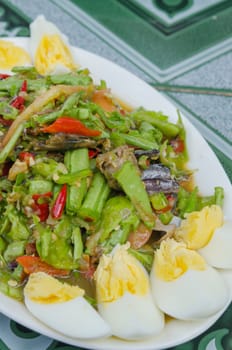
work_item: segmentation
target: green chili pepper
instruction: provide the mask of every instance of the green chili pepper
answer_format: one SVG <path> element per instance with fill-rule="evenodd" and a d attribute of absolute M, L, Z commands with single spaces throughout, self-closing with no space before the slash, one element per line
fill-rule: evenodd
<path fill-rule="evenodd" d="M 150 203 L 149 198 L 139 174 L 134 164 L 130 161 L 126 161 L 118 171 L 114 175 L 114 176 L 137 210 L 138 214 L 145 225 L 151 228 L 155 226 L 155 220 Z"/>
<path fill-rule="evenodd" d="M 157 143 L 155 141 L 151 141 L 148 139 L 140 135 L 139 132 L 130 133 L 126 134 L 116 132 L 112 132 L 114 133 L 111 133 L 110 137 L 114 144 L 118 145 L 125 144 L 131 145 L 145 150 L 150 150 L 154 149 L 158 147 Z"/>
<path fill-rule="evenodd" d="M 147 122 L 159 129 L 163 134 L 165 136 L 168 138 L 172 138 L 177 136 L 179 134 L 180 130 L 179 126 L 168 121 L 168 118 L 161 113 L 140 109 L 132 113 L 132 117 L 135 121 L 139 123 L 143 122 Z"/>

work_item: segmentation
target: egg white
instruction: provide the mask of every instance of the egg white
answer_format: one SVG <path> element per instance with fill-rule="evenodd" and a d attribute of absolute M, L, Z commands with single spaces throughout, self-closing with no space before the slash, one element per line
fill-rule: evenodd
<path fill-rule="evenodd" d="M 32 65 L 31 57 L 30 56 L 27 49 L 26 49 L 19 44 L 16 45 L 12 39 L 10 38 L 0 38 L 0 52 L 2 56 L 0 60 L 0 73 L 3 74 L 7 74 L 11 75 L 15 74 L 12 71 L 13 67 L 18 66 L 23 66 L 27 67 Z M 2 66 L 2 59 L 4 63 Z"/>
<path fill-rule="evenodd" d="M 160 333 L 164 327 L 164 314 L 159 310 L 152 297 L 150 285 L 149 276 L 143 265 L 132 255 L 128 251 L 129 243 L 122 245 L 117 245 L 109 255 L 103 255 L 100 260 L 99 264 L 95 273 L 96 293 L 98 306 L 98 310 L 103 319 L 110 325 L 113 335 L 126 340 L 137 340 L 156 335 Z"/>
<path fill-rule="evenodd" d="M 33 301 L 27 296 L 25 296 L 25 304 L 29 311 L 38 319 L 51 328 L 69 337 L 87 339 L 111 336 L 111 331 L 109 325 L 105 322 L 94 308 L 82 297 L 77 297 L 65 302 L 49 303 L 41 303 Z"/>
<path fill-rule="evenodd" d="M 232 268 L 232 221 L 225 221 L 224 225 L 217 229 L 215 231 L 211 239 L 208 244 L 204 247 L 198 250 L 199 254 L 201 254 L 209 265 L 217 268 L 230 269 Z"/>
<path fill-rule="evenodd" d="M 45 35 L 58 35 L 62 40 L 65 45 L 69 50 L 72 58 L 74 57 L 73 50 L 72 46 L 70 45 L 68 37 L 61 32 L 55 24 L 51 22 L 46 20 L 46 19 L 43 15 L 39 15 L 30 25 L 30 35 L 29 48 L 33 61 L 35 60 L 36 53 L 41 40 Z M 48 64 L 47 70 L 48 70 L 47 74 L 63 74 L 71 71 L 69 68 L 60 62 L 58 62 L 54 65 L 50 65 L 48 57 L 47 59 L 47 66 Z"/>
<path fill-rule="evenodd" d="M 99 303 L 98 306 L 99 312 L 103 318 L 111 327 L 113 335 L 117 336 L 117 337 L 129 340 L 136 340 L 155 335 L 160 333 L 164 327 L 164 314 L 155 306 L 150 293 L 143 296 L 136 295 L 126 292 L 123 296 L 112 302 Z"/>
<path fill-rule="evenodd" d="M 151 274 L 151 287 L 154 299 L 160 309 L 168 315 L 181 320 L 195 320 L 208 317 L 214 314 L 223 308 L 229 302 L 230 296 L 229 289 L 225 282 L 225 281 L 218 271 L 208 265 L 205 270 L 188 270 L 177 279 L 170 281 L 164 281 L 157 277 L 153 268 Z"/>

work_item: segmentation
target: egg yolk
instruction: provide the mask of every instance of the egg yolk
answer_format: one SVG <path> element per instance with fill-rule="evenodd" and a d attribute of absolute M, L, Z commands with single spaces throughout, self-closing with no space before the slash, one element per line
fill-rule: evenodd
<path fill-rule="evenodd" d="M 28 53 L 22 48 L 15 45 L 9 41 L 1 40 L 0 41 L 0 69 L 10 69 L 18 65 L 18 66 L 23 65 L 30 63 L 30 57 Z"/>
<path fill-rule="evenodd" d="M 35 56 L 35 61 L 34 63 L 37 70 L 41 75 L 45 75 L 51 73 L 54 68 L 58 65 L 64 66 L 70 70 L 77 68 L 74 62 L 70 51 L 68 47 L 63 42 L 61 37 L 57 34 L 52 35 L 44 35 L 41 40 L 38 46 Z"/>
<path fill-rule="evenodd" d="M 176 279 L 190 269 L 195 270 L 205 270 L 206 264 L 204 260 L 196 251 L 188 249 L 184 243 L 177 242 L 173 239 L 167 239 L 162 241 L 159 249 L 155 252 L 154 265 L 154 271 L 157 277 L 165 281 L 172 281 Z"/>
<path fill-rule="evenodd" d="M 62 283 L 53 277 L 47 274 L 42 272 L 34 273 L 31 274 L 24 290 L 25 295 L 32 300 L 39 303 L 49 304 L 53 303 L 62 302 L 68 301 L 77 297 L 84 295 L 84 290 L 76 286 L 72 286 L 66 283 Z"/>
<path fill-rule="evenodd" d="M 116 249 L 112 256 L 103 255 L 100 260 L 98 267 L 95 273 L 96 287 L 97 292 L 98 302 L 112 302 L 123 296 L 127 292 L 133 294 L 140 295 L 144 295 L 148 293 L 149 287 L 149 280 L 143 267 L 133 256 L 129 254 L 127 250 L 128 246 L 124 245 Z"/>
<path fill-rule="evenodd" d="M 193 212 L 186 215 L 186 219 L 182 220 L 180 227 L 176 230 L 175 238 L 179 241 L 184 241 L 189 249 L 199 249 L 205 247 L 211 239 L 214 233 L 215 229 L 223 225 L 223 213 L 221 207 L 216 205 L 211 206 L 206 206 L 200 211 Z"/>

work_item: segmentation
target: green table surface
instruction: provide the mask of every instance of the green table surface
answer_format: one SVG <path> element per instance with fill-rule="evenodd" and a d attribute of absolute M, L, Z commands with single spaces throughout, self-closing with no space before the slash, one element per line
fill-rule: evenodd
<path fill-rule="evenodd" d="M 124 67 L 156 88 L 168 97 L 185 114 L 204 136 L 216 154 L 223 166 L 228 176 L 232 181 L 232 20 L 232 4 L 230 0 L 79 0 L 0 0 L 0 36 L 29 36 L 28 24 L 39 14 L 44 14 L 48 20 L 54 21 L 69 38 L 72 44 L 105 57 Z M 60 343 L 23 327 L 15 322 L 0 314 L 0 350 L 49 350 L 58 349 L 62 350 L 81 349 Z M 175 347 L 175 350 L 232 350 L 232 304 L 216 323 L 204 333 L 191 341 Z"/>

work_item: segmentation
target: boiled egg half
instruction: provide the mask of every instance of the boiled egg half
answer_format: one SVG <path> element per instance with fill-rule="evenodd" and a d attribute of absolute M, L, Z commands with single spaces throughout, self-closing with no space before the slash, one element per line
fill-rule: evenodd
<path fill-rule="evenodd" d="M 214 267 L 228 269 L 232 268 L 232 255 L 231 251 L 232 243 L 232 221 L 224 221 L 223 213 L 221 207 L 216 205 L 208 206 L 197 212 L 197 211 L 187 214 L 177 231 L 175 236 L 178 241 L 182 241 L 186 243 L 187 247 L 195 249 L 202 255 L 208 264 Z"/>
<path fill-rule="evenodd" d="M 51 22 L 47 21 L 43 15 L 39 15 L 30 25 L 30 49 L 34 64 L 38 72 L 42 75 L 60 74 L 69 72 L 76 69 L 77 65 L 74 60 L 73 51 L 66 36 L 60 32 L 56 25 Z"/>
<path fill-rule="evenodd" d="M 210 241 L 202 248 L 198 250 L 198 251 L 210 265 L 217 268 L 228 269 L 232 269 L 232 221 L 225 221 L 223 225 L 215 230 L 213 235 Z"/>
<path fill-rule="evenodd" d="M 124 339 L 133 340 L 139 339 L 155 335 L 161 332 L 164 326 L 164 315 L 156 306 L 152 298 L 150 287 L 148 274 L 140 262 L 128 252 L 129 244 L 116 246 L 110 255 L 103 255 L 101 258 L 95 274 L 97 300 L 99 312 L 103 318 L 111 327 L 113 335 Z"/>
<path fill-rule="evenodd" d="M 181 221 L 180 227 L 176 230 L 175 237 L 178 241 L 184 241 L 188 248 L 197 250 L 205 246 L 209 242 L 213 235 L 215 230 L 223 225 L 223 213 L 221 207 L 217 205 L 213 205 L 211 206 L 205 206 L 202 210 L 193 212 L 186 214 L 185 219 Z"/>
<path fill-rule="evenodd" d="M 11 69 L 16 66 L 25 66 L 31 64 L 31 59 L 29 55 L 25 49 L 17 45 L 10 41 L 1 39 L 0 42 L 0 72 L 3 73 L 11 73 Z"/>
<path fill-rule="evenodd" d="M 173 239 L 168 239 L 161 242 L 160 248 L 156 250 L 154 260 L 153 267 L 151 273 L 151 286 L 154 299 L 160 309 L 168 315 L 181 320 L 195 320 L 209 317 L 226 306 L 229 301 L 230 297 L 229 289 L 220 273 L 206 263 L 202 256 L 195 251 L 187 248 L 183 242 L 177 242 Z"/>
<path fill-rule="evenodd" d="M 38 272 L 30 275 L 29 279 L 24 290 L 25 304 L 29 311 L 38 319 L 51 328 L 65 335 L 70 337 L 87 339 L 110 336 L 111 332 L 109 325 L 105 322 L 94 308 L 88 303 L 84 297 L 84 290 L 76 286 L 72 286 L 66 283 L 63 283 L 51 276 L 43 272 Z"/>

